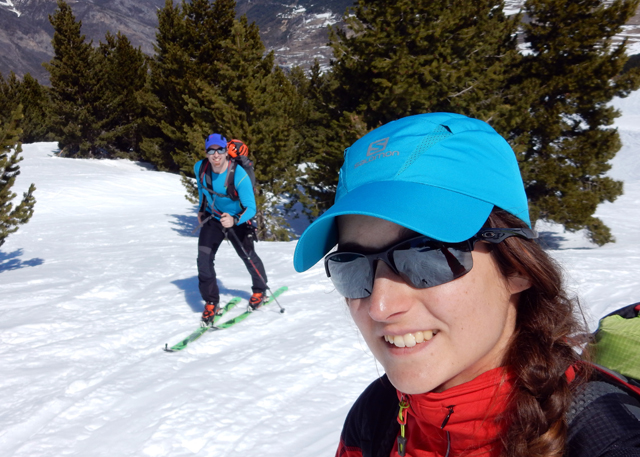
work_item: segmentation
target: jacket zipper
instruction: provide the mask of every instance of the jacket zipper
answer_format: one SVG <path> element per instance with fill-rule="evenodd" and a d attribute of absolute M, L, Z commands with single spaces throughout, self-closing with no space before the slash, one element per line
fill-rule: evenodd
<path fill-rule="evenodd" d="M 447 406 L 448 412 L 448 413 L 443 422 L 440 429 L 444 430 L 444 428 L 447 424 L 450 418 L 454 411 L 454 406 L 456 405 L 449 405 L 451 406 Z M 449 431 L 444 431 L 446 432 L 447 440 L 447 449 L 445 457 L 449 457 L 451 448 L 451 442 L 450 435 Z"/>
<path fill-rule="evenodd" d="M 397 443 L 398 447 L 397 451 L 400 457 L 404 457 L 406 454 L 406 444 L 408 439 L 405 434 L 405 428 L 407 420 L 409 405 L 408 401 L 405 399 L 404 395 L 401 395 L 400 401 L 399 405 L 400 407 L 398 415 L 397 420 L 401 427 L 400 434 L 397 439 Z"/>
<path fill-rule="evenodd" d="M 408 401 L 406 401 L 404 395 L 402 395 L 400 401 L 400 407 L 397 419 L 401 427 L 400 435 L 397 439 L 398 448 L 397 450 L 398 454 L 402 457 L 406 456 L 406 446 L 408 439 L 405 432 L 405 428 L 407 420 L 409 405 Z M 448 413 L 443 422 L 441 428 L 443 431 L 454 411 L 454 405 L 447 406 Z M 451 440 L 449 431 L 445 431 L 447 438 L 447 449 L 445 457 L 449 457 L 451 449 Z"/>

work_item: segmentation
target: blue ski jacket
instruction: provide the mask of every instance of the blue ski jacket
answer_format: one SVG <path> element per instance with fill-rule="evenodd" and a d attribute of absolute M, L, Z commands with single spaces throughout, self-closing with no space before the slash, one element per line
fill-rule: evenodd
<path fill-rule="evenodd" d="M 218 220 L 223 213 L 227 213 L 234 217 L 237 225 L 244 223 L 256 215 L 256 205 L 254 192 L 252 184 L 247 174 L 242 167 L 237 166 L 235 171 L 234 180 L 235 187 L 238 193 L 239 201 L 234 201 L 228 197 L 225 185 L 227 174 L 227 170 L 220 174 L 213 173 L 208 165 L 205 175 L 201 175 L 201 167 L 204 166 L 208 159 L 203 159 L 195 164 L 194 171 L 197 181 L 200 207 L 199 211 L 211 213 Z M 207 177 L 211 180 L 209 185 Z"/>

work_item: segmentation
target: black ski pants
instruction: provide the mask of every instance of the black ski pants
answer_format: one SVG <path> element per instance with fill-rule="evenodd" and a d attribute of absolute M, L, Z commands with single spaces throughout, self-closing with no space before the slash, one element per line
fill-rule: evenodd
<path fill-rule="evenodd" d="M 199 288 L 202 298 L 208 302 L 219 303 L 219 289 L 217 284 L 215 268 L 215 256 L 221 244 L 225 238 L 224 228 L 218 219 L 212 218 L 201 228 L 198 244 L 198 254 L 197 261 Z M 267 276 L 262 262 L 254 250 L 254 240 L 247 236 L 249 232 L 246 224 L 239 224 L 225 230 L 235 232 L 236 237 L 229 233 L 228 238 L 238 254 L 244 262 L 246 267 L 252 278 L 252 292 L 265 292 Z M 248 256 L 243 252 L 243 247 Z"/>

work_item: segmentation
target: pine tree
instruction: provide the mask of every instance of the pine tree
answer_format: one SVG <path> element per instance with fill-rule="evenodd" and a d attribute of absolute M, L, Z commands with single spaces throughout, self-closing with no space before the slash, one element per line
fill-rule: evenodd
<path fill-rule="evenodd" d="M 104 154 L 98 144 L 98 140 L 102 127 L 100 117 L 102 87 L 95 64 L 97 53 L 92 47 L 92 42 L 85 42 L 85 36 L 81 34 L 81 22 L 76 20 L 70 6 L 62 0 L 58 0 L 56 12 L 48 17 L 54 29 L 52 43 L 55 55 L 48 64 L 43 64 L 50 74 L 52 106 L 51 122 L 53 131 L 56 135 L 62 155 L 81 157 L 98 157 Z"/>
<path fill-rule="evenodd" d="M 7 122 L 8 119 L 15 107 L 16 100 L 15 99 L 14 92 L 12 89 L 11 81 L 15 76 L 12 71 L 7 81 L 0 71 L 0 121 Z"/>
<path fill-rule="evenodd" d="M 622 192 L 622 183 L 605 176 L 610 167 L 609 163 L 621 146 L 617 130 L 609 127 L 620 113 L 607 104 L 615 97 L 624 97 L 640 86 L 640 72 L 636 70 L 621 74 L 627 59 L 624 42 L 616 44 L 611 40 L 637 9 L 639 0 L 618 0 L 610 3 L 600 0 L 527 0 L 525 8 L 530 21 L 524 25 L 525 39 L 530 52 L 526 54 L 520 67 L 519 81 L 513 82 L 528 105 L 527 116 L 509 133 L 520 155 L 520 161 L 533 220 L 542 219 L 551 220 L 563 224 L 567 230 L 587 229 L 592 241 L 600 245 L 613 240 L 610 231 L 594 214 L 599 203 L 615 200 Z"/>
<path fill-rule="evenodd" d="M 150 61 L 149 96 L 146 102 L 147 108 L 150 112 L 150 116 L 146 119 L 141 147 L 144 158 L 153 163 L 161 170 L 177 170 L 177 165 L 172 161 L 171 152 L 176 145 L 170 136 L 173 131 L 165 132 L 178 123 L 178 119 L 183 119 L 183 81 L 191 60 L 184 50 L 182 44 L 184 40 L 184 24 L 182 11 L 180 7 L 174 5 L 172 0 L 166 0 L 164 8 L 158 10 L 158 30 L 156 34 L 155 57 Z"/>
<path fill-rule="evenodd" d="M 452 0 L 444 2 L 431 2 L 424 0 L 360 0 L 344 17 L 348 30 L 332 29 L 330 35 L 335 58 L 329 76 L 311 75 L 318 90 L 311 92 L 313 104 L 326 111 L 329 116 L 320 116 L 322 140 L 315 145 L 308 144 L 314 165 L 309 170 L 307 192 L 317 197 L 318 210 L 324 209 L 332 202 L 343 150 L 371 129 L 400 117 L 427 112 L 446 111 L 468 115 L 490 121 L 505 115 L 513 116 L 510 91 L 506 83 L 519 59 L 515 38 L 520 16 L 506 17 L 502 10 L 503 2 L 499 0 Z"/>
<path fill-rule="evenodd" d="M 18 124 L 22 118 L 22 107 L 21 105 L 5 120 L 3 119 L 0 125 L 0 247 L 4 244 L 7 237 L 18 230 L 18 226 L 28 222 L 33 214 L 35 202 L 34 195 L 35 187 L 32 183 L 28 190 L 24 193 L 22 201 L 15 207 L 11 202 L 17 195 L 11 191 L 17 177 L 20 173 L 18 164 L 23 158 L 19 156 L 22 150 L 19 138 L 21 131 Z"/>
<path fill-rule="evenodd" d="M 21 81 L 12 71 L 6 81 L 0 72 L 0 119 L 7 121 L 11 114 L 19 105 L 23 105 L 24 117 L 21 122 L 22 133 L 20 138 L 20 142 L 27 143 L 41 141 L 50 141 L 54 139 L 49 131 L 48 112 L 50 103 L 47 88 L 41 85 L 28 72 Z"/>
<path fill-rule="evenodd" d="M 305 174 L 299 179 L 304 193 L 298 197 L 304 212 L 309 219 L 313 219 L 333 204 L 338 180 L 338 172 L 344 160 L 344 148 L 368 132 L 369 128 L 362 120 L 362 116 L 354 113 L 341 113 L 337 108 L 334 93 L 339 84 L 332 72 L 322 72 L 317 60 L 310 69 L 308 77 L 299 75 L 294 71 L 292 75 L 302 101 L 302 110 L 298 129 L 302 139 L 300 161 Z"/>
<path fill-rule="evenodd" d="M 338 109 L 362 115 L 363 121 L 371 128 L 408 115 L 437 111 L 451 111 L 489 120 L 502 102 L 501 89 L 510 67 L 518 57 L 514 35 L 517 28 L 519 16 L 507 17 L 503 14 L 501 0 L 452 0 L 445 2 L 432 2 L 424 0 L 359 0 L 345 20 L 349 27 L 349 32 L 335 28 L 331 36 L 335 59 L 333 70 L 337 83 L 334 93 Z"/>
<path fill-rule="evenodd" d="M 23 132 L 20 140 L 24 143 L 28 143 L 44 141 L 52 141 L 55 139 L 51 131 L 50 123 L 49 119 L 51 110 L 51 102 L 48 87 L 42 85 L 28 73 L 23 78 L 19 90 L 19 98 L 20 102 L 24 108 L 24 118 L 21 125 Z"/>
<path fill-rule="evenodd" d="M 262 81 L 258 81 L 258 86 L 250 110 L 249 136 L 257 153 L 254 153 L 256 165 L 256 177 L 258 184 L 257 201 L 260 210 L 257 218 L 263 239 L 282 240 L 289 240 L 288 230 L 289 226 L 284 217 L 290 206 L 281 207 L 283 198 L 295 200 L 299 192 L 297 188 L 300 135 L 297 129 L 296 115 L 299 111 L 297 92 L 282 70 L 275 66 Z M 273 63 L 273 54 L 269 60 Z"/>
<path fill-rule="evenodd" d="M 134 48 L 128 38 L 119 32 L 115 36 L 108 32 L 105 37 L 105 42 L 100 42 L 98 66 L 102 74 L 104 95 L 102 97 L 103 101 L 101 105 L 102 131 L 98 140 L 100 145 L 110 152 L 110 155 L 133 159 L 139 159 L 139 146 L 141 139 L 141 125 L 144 114 L 144 102 L 146 98 L 147 60 L 140 48 Z"/>
<path fill-rule="evenodd" d="M 300 67 L 293 67 L 288 76 L 296 92 L 296 99 L 295 110 L 290 113 L 295 123 L 294 129 L 298 134 L 299 140 L 296 147 L 295 159 L 297 164 L 296 191 L 290 193 L 287 208 L 298 207 L 297 211 L 289 211 L 289 216 L 295 218 L 303 216 L 311 220 L 318 216 L 323 205 L 323 199 L 326 195 L 326 189 L 311 185 L 310 182 L 326 182 L 316 176 L 324 171 L 315 166 L 316 154 L 336 155 L 327 143 L 332 137 L 326 128 L 330 121 L 327 108 L 325 109 L 322 88 L 324 84 L 324 76 L 321 71 L 319 62 L 316 58 L 308 73 Z M 335 186 L 331 193 L 332 198 L 335 191 Z M 342 153 L 338 160 L 342 160 Z"/>
<path fill-rule="evenodd" d="M 218 0 L 211 2 L 206 0 L 182 1 L 181 6 L 175 6 L 171 0 L 166 0 L 165 7 L 158 12 L 158 32 L 156 36 L 155 57 L 150 63 L 150 97 L 147 103 L 150 113 L 141 147 L 145 158 L 155 164 L 161 169 L 188 172 L 189 160 L 184 160 L 197 152 L 192 149 L 187 132 L 194 123 L 186 106 L 189 99 L 197 98 L 198 81 L 203 81 L 213 85 L 219 83 L 217 63 L 224 58 L 222 54 L 222 41 L 230 35 L 235 15 L 235 0 Z"/>

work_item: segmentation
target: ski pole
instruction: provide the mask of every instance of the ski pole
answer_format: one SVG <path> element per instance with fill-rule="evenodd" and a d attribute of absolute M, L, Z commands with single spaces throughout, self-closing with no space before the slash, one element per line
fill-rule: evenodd
<path fill-rule="evenodd" d="M 197 226 L 193 229 L 192 234 L 195 234 L 197 230 L 204 226 L 204 224 L 214 217 L 215 216 L 211 215 L 210 216 L 206 218 Z"/>
<path fill-rule="evenodd" d="M 252 266 L 254 270 L 258 275 L 263 282 L 265 286 L 269 291 L 280 308 L 280 313 L 284 313 L 285 309 L 281 306 L 277 299 L 258 270 L 248 254 L 244 248 L 238 237 L 235 233 L 235 231 L 227 229 L 226 232 L 231 232 L 233 235 L 236 241 L 240 246 L 242 251 Z"/>

